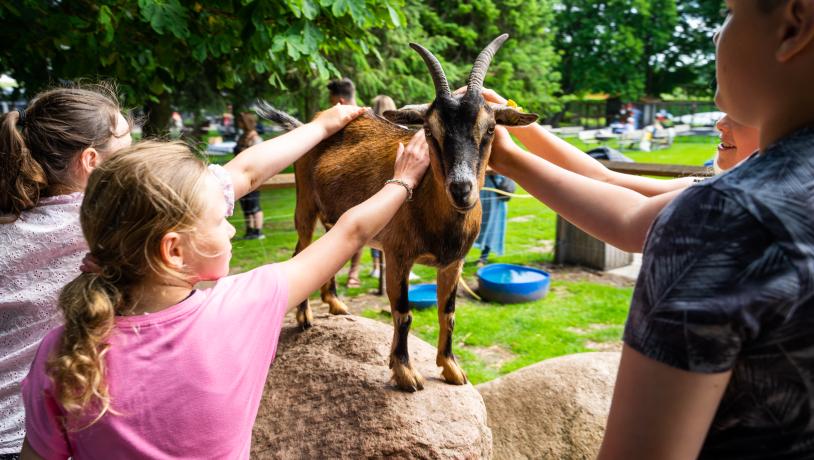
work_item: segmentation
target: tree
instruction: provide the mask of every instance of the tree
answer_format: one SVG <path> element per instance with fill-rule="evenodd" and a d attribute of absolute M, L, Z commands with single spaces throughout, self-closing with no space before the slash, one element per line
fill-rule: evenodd
<path fill-rule="evenodd" d="M 605 93 L 609 95 L 606 111 L 608 115 L 617 113 L 622 99 L 637 100 L 645 96 L 654 97 L 673 92 L 677 88 L 683 88 L 693 93 L 709 95 L 711 76 L 714 69 L 711 35 L 717 24 L 721 0 L 694 0 L 678 2 L 674 0 L 565 0 L 558 5 L 557 22 L 558 26 L 557 47 L 562 55 L 563 88 L 568 94 Z"/>
<path fill-rule="evenodd" d="M 53 2 L 42 0 L 21 0 L 13 4 L 0 3 L 0 39 L 5 44 L 0 53 L 0 70 L 11 74 L 30 94 L 61 80 L 81 78 L 111 78 L 118 82 L 128 105 L 144 105 L 148 115 L 148 132 L 163 132 L 169 119 L 173 102 L 181 99 L 196 100 L 182 94 L 239 95 L 243 100 L 286 88 L 302 89 L 312 79 L 338 75 L 333 58 L 346 51 L 361 53 L 374 38 L 369 29 L 392 26 L 403 21 L 400 8 L 402 0 L 213 0 L 205 2 L 174 0 L 116 0 Z"/>
<path fill-rule="evenodd" d="M 385 93 L 401 103 L 427 102 L 434 97 L 434 90 L 427 68 L 417 53 L 409 47 L 409 42 L 417 42 L 432 51 L 441 61 L 451 86 L 463 86 L 477 55 L 492 39 L 505 32 L 510 34 L 510 38 L 495 57 L 486 80 L 486 85 L 522 103 L 529 110 L 548 112 L 558 110 L 559 75 L 556 70 L 557 56 L 553 48 L 553 34 L 550 29 L 553 13 L 548 0 L 486 0 L 477 2 L 459 1 L 424 1 L 410 0 L 405 7 L 406 26 L 392 30 L 374 30 L 377 41 L 371 46 L 369 54 L 340 59 L 339 71 L 354 78 L 363 99 Z"/>

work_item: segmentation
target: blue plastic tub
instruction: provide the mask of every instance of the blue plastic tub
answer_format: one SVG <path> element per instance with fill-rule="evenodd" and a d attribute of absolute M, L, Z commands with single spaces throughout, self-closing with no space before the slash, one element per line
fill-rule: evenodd
<path fill-rule="evenodd" d="M 437 304 L 437 293 L 436 284 L 419 284 L 409 288 L 408 293 L 408 301 L 411 308 L 416 309 L 424 309 L 429 308 Z"/>
<path fill-rule="evenodd" d="M 509 264 L 492 264 L 483 267 L 477 271 L 479 286 L 479 293 L 484 299 L 501 303 L 518 303 L 536 300 L 545 296 L 548 292 L 550 284 L 550 276 L 547 272 L 534 268 Z"/>

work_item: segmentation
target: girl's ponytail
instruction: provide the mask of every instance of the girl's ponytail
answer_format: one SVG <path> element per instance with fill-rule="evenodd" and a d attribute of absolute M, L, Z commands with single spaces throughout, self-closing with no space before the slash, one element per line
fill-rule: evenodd
<path fill-rule="evenodd" d="M 66 425 L 69 429 L 79 429 L 91 425 L 110 410 L 110 396 L 108 391 L 104 356 L 109 349 L 108 338 L 114 324 L 116 309 L 122 302 L 122 295 L 118 288 L 101 273 L 83 273 L 65 286 L 59 298 L 59 304 L 65 319 L 64 331 L 55 354 L 49 361 L 47 368 L 55 387 L 55 396 L 69 416 Z M 87 421 L 90 407 L 96 415 Z M 75 426 L 70 422 L 82 420 L 81 426 Z"/>
<path fill-rule="evenodd" d="M 80 223 L 94 261 L 94 267 L 84 266 L 94 273 L 83 273 L 63 288 L 59 300 L 65 323 L 60 341 L 46 367 L 55 387 L 54 396 L 67 413 L 65 427 L 75 431 L 89 426 L 108 413 L 114 414 L 116 403 L 111 399 L 106 378 L 105 355 L 110 348 L 110 339 L 115 323 L 115 315 L 131 311 L 139 297 L 139 289 L 150 276 L 186 278 L 185 273 L 167 265 L 161 258 L 161 240 L 169 232 L 192 234 L 196 232 L 196 226 L 207 205 L 205 190 L 208 175 L 206 165 L 184 144 L 146 141 L 113 155 L 96 168 L 90 176 L 80 212 Z"/>
<path fill-rule="evenodd" d="M 38 201 L 41 193 L 48 185 L 44 171 L 37 161 L 33 159 L 17 126 L 20 118 L 20 112 L 14 110 L 4 115 L 0 124 L 0 214 L 18 217 L 22 211 L 34 207 Z"/>

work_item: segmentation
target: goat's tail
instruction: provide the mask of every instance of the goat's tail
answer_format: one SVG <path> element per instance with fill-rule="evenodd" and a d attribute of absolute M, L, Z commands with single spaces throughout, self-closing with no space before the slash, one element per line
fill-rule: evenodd
<path fill-rule="evenodd" d="M 265 101 L 259 99 L 256 104 L 256 113 L 263 118 L 282 126 L 285 130 L 289 131 L 303 125 L 303 123 L 287 113 L 276 108 Z"/>

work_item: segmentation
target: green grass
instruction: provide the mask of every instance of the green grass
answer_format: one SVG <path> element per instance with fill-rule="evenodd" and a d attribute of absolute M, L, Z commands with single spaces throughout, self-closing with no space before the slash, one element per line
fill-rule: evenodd
<path fill-rule="evenodd" d="M 645 152 L 634 150 L 623 150 L 622 153 L 637 162 L 675 164 L 697 166 L 703 165 L 706 161 L 713 158 L 715 154 L 715 148 L 719 141 L 717 137 L 709 136 L 688 136 L 686 137 L 677 137 L 673 145 L 668 148 Z M 596 148 L 599 144 L 586 145 L 577 138 L 567 138 L 568 142 L 584 151 Z M 614 141 L 603 145 L 619 150 Z"/>
<path fill-rule="evenodd" d="M 527 365 L 552 357 L 600 348 L 605 344 L 619 342 L 632 293 L 632 288 L 623 288 L 576 279 L 559 279 L 555 270 L 549 295 L 536 302 L 502 306 L 459 297 L 457 307 L 454 351 L 473 384 L 485 382 Z M 295 194 L 293 188 L 261 192 L 261 205 L 265 215 L 264 240 L 233 240 L 232 272 L 242 272 L 266 263 L 286 260 L 292 256 L 297 239 L 293 224 Z M 534 199 L 514 198 L 509 203 L 506 254 L 490 259 L 494 262 L 538 265 L 552 261 L 556 214 Z M 671 148 L 650 152 L 624 152 L 637 161 L 697 165 L 712 156 L 717 139 L 713 138 L 679 138 Z M 339 293 L 349 303 L 353 303 L 353 297 L 371 292 L 377 287 L 377 280 L 365 276 L 371 267 L 369 250 L 364 249 L 362 259 L 362 287 L 346 289 L 347 266 L 337 276 Z M 414 311 L 413 333 L 432 344 L 437 343 L 438 327 L 436 309 Z M 474 262 L 480 253 L 477 249 L 471 249 L 464 267 L 464 276 L 470 286 L 476 286 Z M 421 278 L 420 283 L 435 281 L 435 269 L 417 265 L 414 270 Z M 229 220 L 236 226 L 238 237 L 244 233 L 243 215 L 238 205 L 234 216 Z M 390 323 L 389 315 L 376 310 L 366 310 L 363 315 Z M 231 156 L 210 158 L 212 162 L 225 163 Z M 568 139 L 581 148 L 577 139 Z M 314 238 L 323 233 L 319 227 Z"/>
<path fill-rule="evenodd" d="M 476 384 L 491 380 L 512 371 L 548 358 L 593 350 L 587 345 L 619 341 L 633 288 L 620 288 L 593 283 L 552 280 L 551 293 L 539 301 L 502 306 L 458 298 L 453 350 L 472 383 Z M 432 344 L 437 344 L 438 335 L 437 312 L 433 308 L 414 312 L 412 332 Z M 368 310 L 363 316 L 390 322 L 389 314 Z M 503 361 L 483 358 L 499 356 Z"/>

